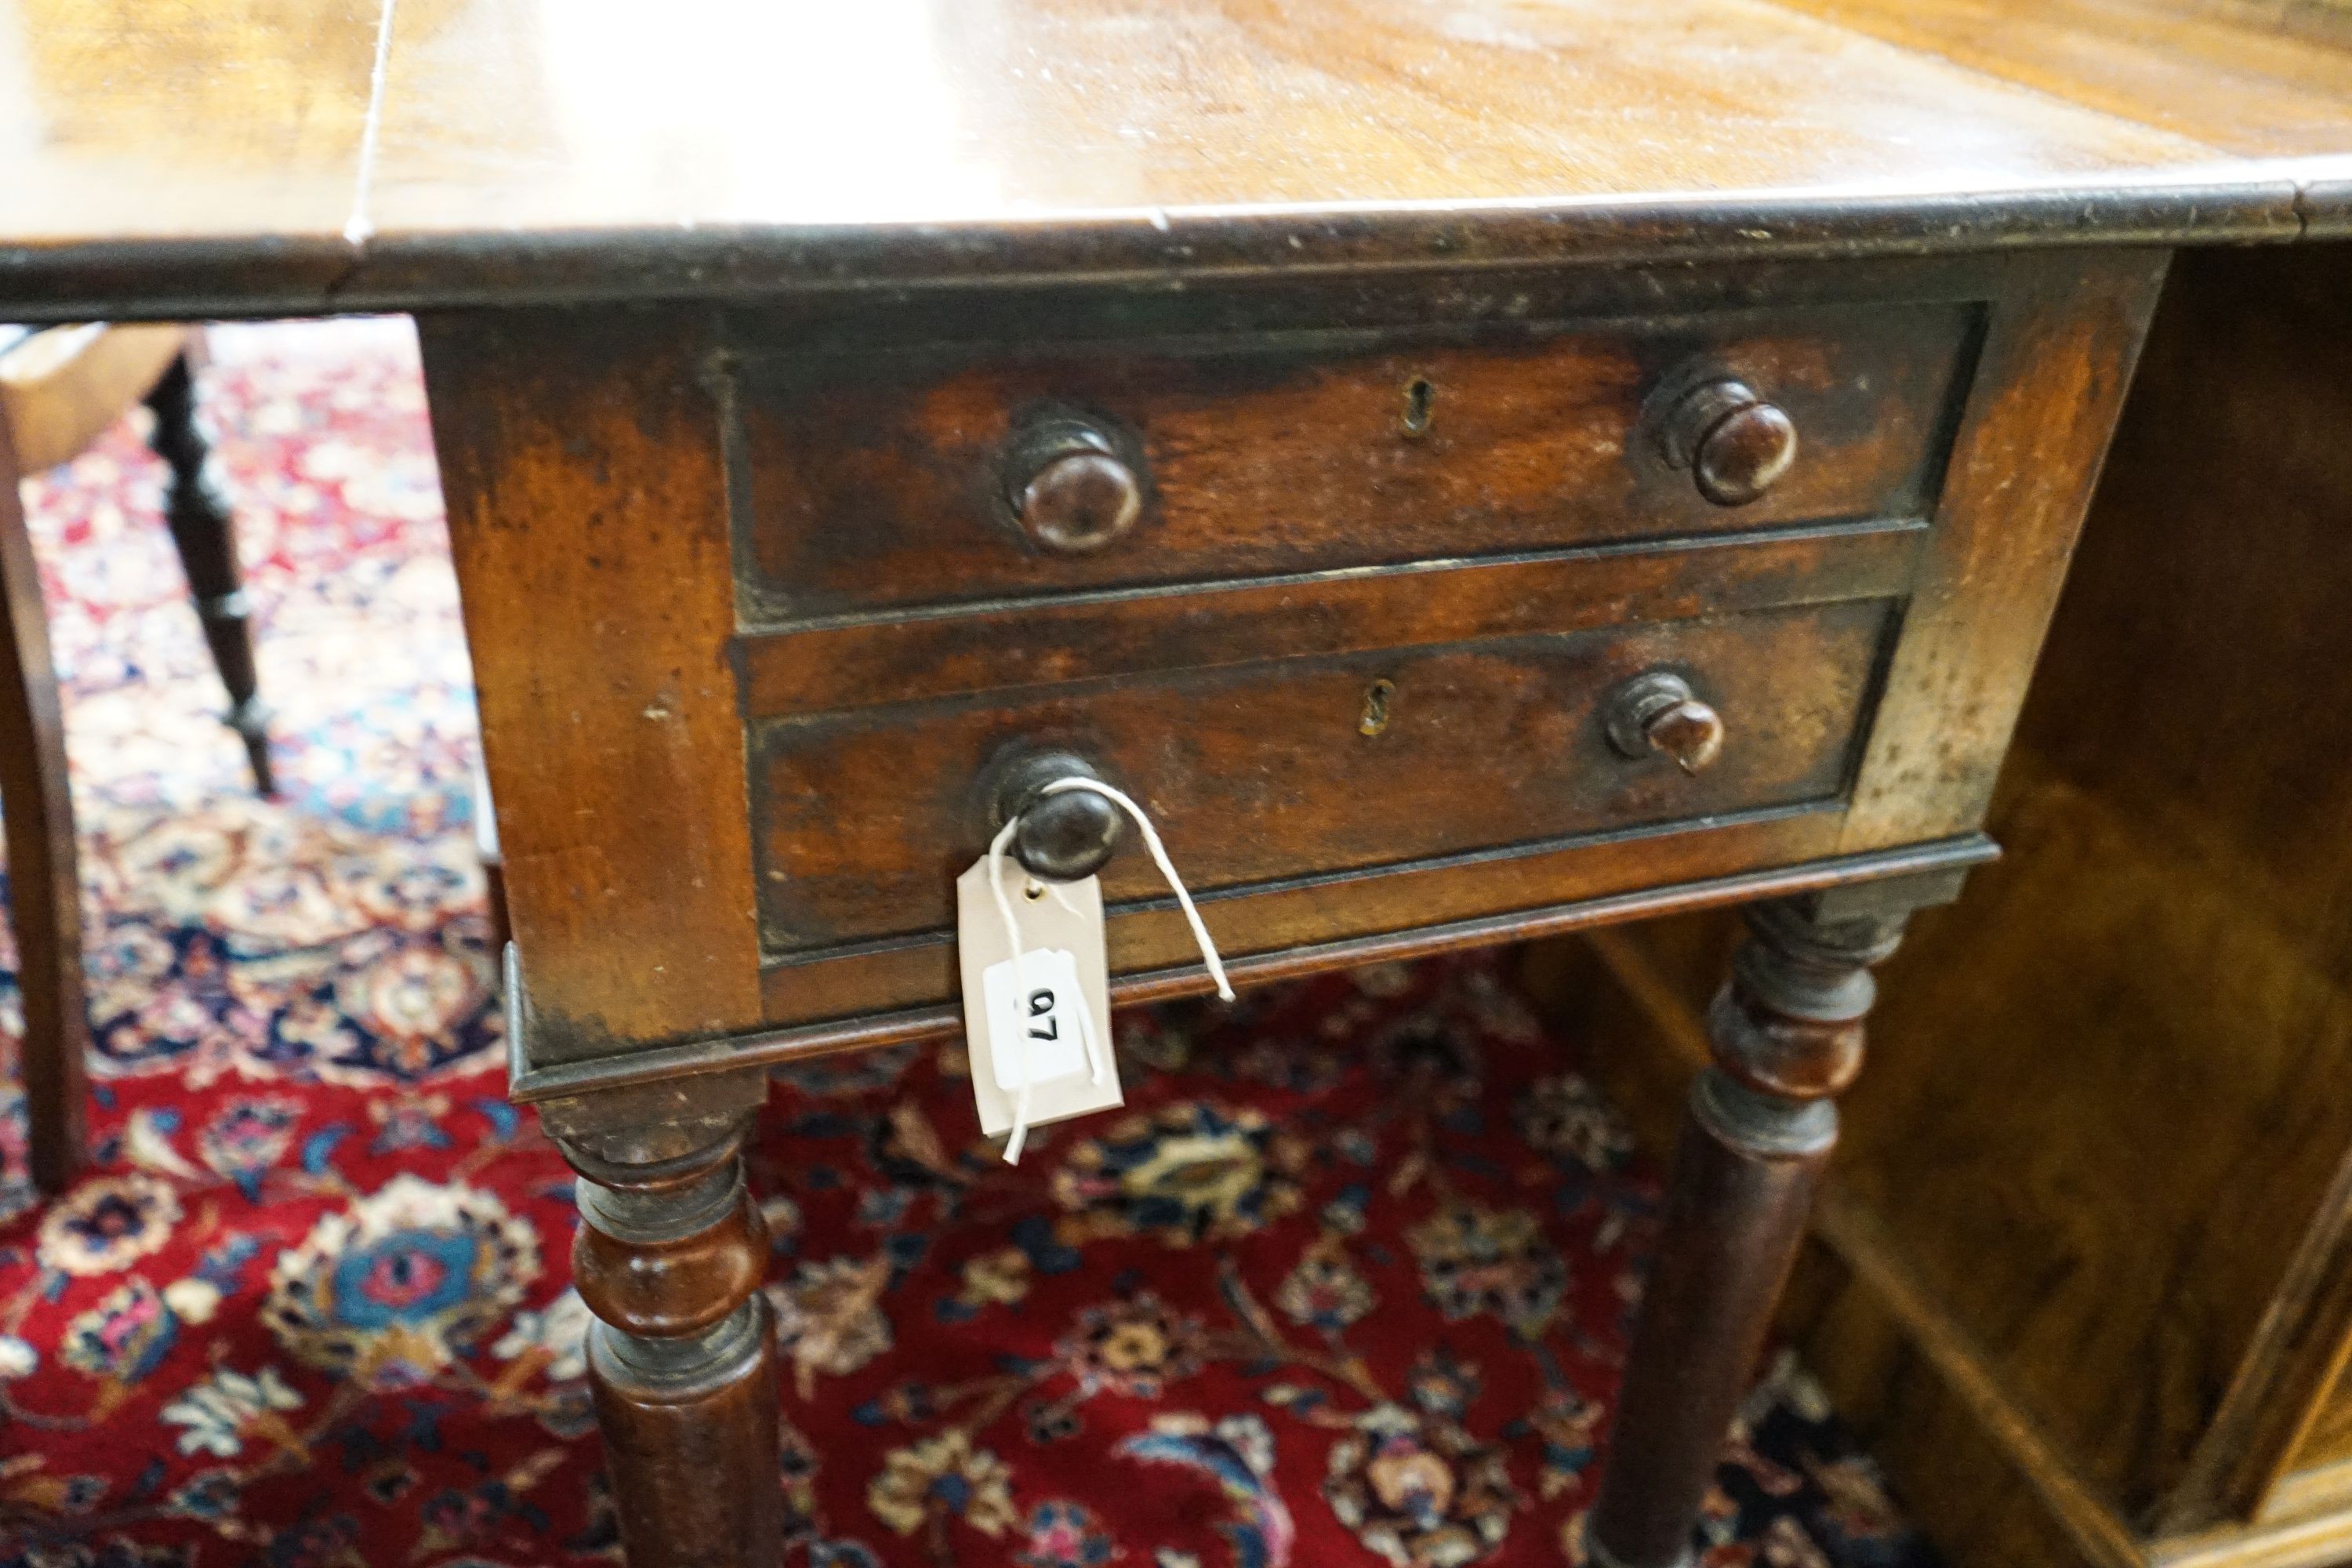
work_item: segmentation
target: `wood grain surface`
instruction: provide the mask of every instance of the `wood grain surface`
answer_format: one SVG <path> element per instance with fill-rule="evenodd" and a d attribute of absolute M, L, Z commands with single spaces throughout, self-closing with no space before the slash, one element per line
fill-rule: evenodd
<path fill-rule="evenodd" d="M 196 237 L 241 239 L 256 252 L 280 239 L 339 240 L 350 214 L 372 95 L 372 76 L 383 0 L 205 0 L 163 5 L 84 4 L 82 0 L 7 0 L 0 5 L 0 247 L 37 247 L 79 240 L 175 241 Z"/>
<path fill-rule="evenodd" d="M 88 1122 L 89 1020 L 78 857 L 60 702 L 37 562 L 19 496 L 20 469 L 6 423 L 0 420 L 0 806 L 4 806 L 11 925 L 15 933 L 24 1022 L 19 1052 L 32 1182 L 44 1194 L 63 1193 L 89 1163 Z"/>
<path fill-rule="evenodd" d="M 2055 1137 L 2033 1142 L 2033 1189 L 2074 1194 L 2071 1218 L 2027 1247 L 2072 1259 L 2064 1283 L 2026 1314 L 1978 1268 L 1948 1265 L 1948 1280 L 1971 1310 L 1996 1312 L 2021 1376 L 2065 1391 L 2091 1468 L 2178 1529 L 2247 1512 L 2294 1458 L 2294 1436 L 2352 1325 L 2352 1223 L 2326 1201 L 2352 1141 L 2347 986 L 2352 980 L 2352 778 L 2320 762 L 2352 748 L 2352 710 L 2321 693 L 2352 654 L 2352 628 L 2336 610 L 2352 580 L 2342 540 L 2352 513 L 2352 392 L 2341 372 L 2352 331 L 2340 249 L 2184 258 L 2100 493 L 2009 791 L 2021 854 L 1988 881 L 1992 897 L 1924 944 L 1905 1010 L 1921 1030 L 1949 1028 L 1960 999 L 1929 970 L 1969 956 L 1988 983 L 1964 1004 L 1984 1018 L 1976 1038 L 2064 1040 L 2064 1054 L 2022 1069 Z M 1916 1159 L 1921 1142 L 1895 1129 L 1954 1087 L 1940 1070 L 1888 1091 L 1882 1159 Z M 1990 940 L 2001 910 L 2032 910 L 2048 933 L 2031 944 Z M 1975 1185 L 2012 1214 L 2046 1204 L 2012 1178 Z M 1919 1171 L 1888 1169 L 1889 1202 L 1933 1201 Z M 2049 988 L 2065 975 L 2065 996 L 2029 1009 L 2000 997 Z M 2164 1155 L 2126 1129 L 2182 1129 Z M 2000 1156 L 1987 1138 L 1973 1157 L 1987 1177 Z M 2027 1147 L 2032 1130 L 2012 1121 L 2000 1136 Z"/>
<path fill-rule="evenodd" d="M 2182 135 L 2225 153 L 2258 157 L 2340 157 L 2346 153 L 2347 103 L 2352 101 L 2352 9 L 2325 1 L 2297 4 L 2278 0 L 2051 0 L 2031 5 L 1995 0 L 1782 0 L 1790 8 L 1970 67 L 2107 113 Z"/>
<path fill-rule="evenodd" d="M 734 311 L 667 308 L 444 313 L 425 321 L 428 368 L 518 938 L 532 965 L 538 1064 L 605 1058 L 758 1028 L 935 1006 L 951 994 L 944 889 L 985 841 L 985 804 L 973 798 L 992 763 L 1023 743 L 1080 744 L 1158 815 L 1235 954 L 1360 956 L 1423 925 L 1499 934 L 1605 899 L 1871 852 L 1970 838 L 2160 258 L 2140 251 L 1615 272 L 1571 288 L 1557 279 L 1339 287 L 1279 279 L 1150 302 L 1144 315 L 1165 342 L 1220 341 L 1237 321 L 1319 347 L 1403 318 L 1447 346 L 1430 440 L 1447 417 L 1446 388 L 1475 432 L 1501 418 L 1531 366 L 1587 364 L 1583 345 L 1673 341 L 1782 346 L 1749 365 L 1816 394 L 1811 501 L 1728 533 L 1690 530 L 1696 499 L 1661 503 L 1654 537 L 1363 565 L 1392 522 L 1375 479 L 1397 468 L 1392 364 L 1318 408 L 1327 415 L 1381 393 L 1379 428 L 1285 416 L 1264 422 L 1315 458 L 1328 483 L 1300 487 L 1283 532 L 1352 551 L 1345 565 L 1253 576 L 1267 565 L 1221 531 L 1195 552 L 1207 581 L 1152 582 L 1150 523 L 1139 525 L 1142 583 L 839 612 L 820 621 L 775 619 L 768 594 L 742 591 L 778 546 L 761 533 L 845 536 L 786 542 L 785 555 L 907 558 L 899 532 L 919 533 L 930 509 L 874 506 L 879 524 L 763 511 L 730 408 L 783 383 L 772 361 L 796 331 L 815 357 L 815 401 L 839 345 L 987 365 L 990 341 L 1033 363 L 1033 321 L 1057 317 L 1075 333 L 1039 362 L 1083 382 L 1096 326 L 1134 326 L 1118 288 L 994 295 L 940 348 L 940 312 L 865 300 L 857 308 L 763 307 L 756 333 Z M 1640 376 L 1603 376 L 1603 461 L 1497 464 L 1475 440 L 1445 450 L 1405 500 L 1444 491 L 1454 468 L 1479 476 L 1460 495 L 1505 495 L 1524 510 L 1524 538 L 1574 538 L 1594 485 L 1644 494 L 1639 439 L 1625 433 L 1679 357 Z M 1729 736 L 1720 761 L 1696 779 L 1662 756 L 1620 757 L 1605 734 L 1601 705 L 1618 685 L 1655 668 L 1688 679 Z M 1176 912 L 1134 857 L 1113 863 L 1111 955 L 1122 974 L 1188 966 Z M 1212 424 L 1171 445 L 1172 472 L 1208 475 L 1197 504 L 1242 496 L 1227 530 L 1285 492 Z M 1303 373 L 1291 354 L 1193 373 L 1248 407 Z M 773 442 L 770 463 L 834 460 L 822 439 Z M 1495 323 L 1524 293 L 1545 301 L 1540 332 Z M 1850 353 L 1865 367 L 1850 390 L 1803 368 Z M 963 483 L 992 468 L 985 442 L 950 448 Z M 1889 441 L 1840 438 L 1879 411 L 1898 429 Z M 1363 729 L 1369 695 L 1385 682 L 1385 726 Z"/>
<path fill-rule="evenodd" d="M 871 705 L 969 696 L 1050 683 L 1218 668 L 1269 658 L 1341 655 L 1611 627 L 1898 595 L 1909 584 L 1929 529 L 1915 520 L 1860 522 L 1702 539 L 1683 538 L 1468 561 L 1447 560 L 1367 572 L 1338 572 L 1193 584 L 1147 595 L 1084 592 L 972 608 L 962 614 L 898 616 L 746 635 L 736 645 L 747 713 L 808 716 Z"/>
<path fill-rule="evenodd" d="M 2352 174 L 2345 46 L 2305 33 L 2284 41 L 2250 7 L 2073 3 L 2048 18 L 2026 0 L 1949 0 L 1921 14 L 1857 0 L 1459 0 L 1435 8 L 1406 0 L 908 0 L 812 10 L 680 0 L 652 24 L 636 7 L 507 0 L 194 0 L 157 6 L 0 2 L 0 315 L 40 319 L 681 293 L 1007 270 L 1163 272 L 1272 261 L 1354 265 L 1689 249 L 1939 247 L 2093 237 L 2294 237 L 2299 188 Z"/>
<path fill-rule="evenodd" d="M 789 619 L 873 607 L 1372 564 L 1625 539 L 1744 531 L 1799 521 L 1922 516 L 1932 508 L 1956 396 L 1965 390 L 1981 311 L 1972 301 L 1931 300 L 1740 315 L 1578 332 L 1536 321 L 1490 325 L 1479 333 L 1271 332 L 1223 342 L 1180 339 L 1161 348 L 1086 342 L 995 353 L 976 364 L 934 369 L 939 353 L 789 356 L 747 345 L 738 399 L 754 614 Z M 1077 555 L 1044 550 L 1010 524 L 998 461 L 1022 421 L 1067 412 L 1114 432 L 1148 487 L 1142 521 L 1111 545 Z M 1798 461 L 1762 498 L 1737 508 L 1711 503 L 1658 440 L 1666 401 L 1706 378 L 1736 375 L 1788 414 L 1798 430 Z"/>
<path fill-rule="evenodd" d="M 1052 743 L 1082 755 L 1148 808 L 1195 890 L 1273 881 L 1836 797 L 1847 778 L 1873 679 L 1895 618 L 1892 599 L 1615 629 L 1248 664 L 1019 690 L 980 702 L 919 703 L 755 724 L 751 743 L 763 937 L 773 952 L 947 928 L 953 876 L 985 848 L 990 822 L 973 791 L 995 757 L 1019 745 Z M 1605 734 L 1601 705 L 1613 688 L 1651 668 L 1679 672 L 1723 715 L 1730 733 L 1718 763 L 1692 779 L 1662 756 L 1622 757 Z M 1162 894 L 1160 873 L 1139 850 L 1116 857 L 1103 877 L 1114 902 Z M 1367 693 L 1375 681 L 1389 682 L 1385 728 L 1364 733 Z"/>
<path fill-rule="evenodd" d="M 676 223 L 842 225 L 988 222 L 1034 213 L 1460 201 L 1864 185 L 2004 187 L 2198 160 L 2203 150 L 2173 135 L 2009 89 L 1940 61 L 1769 5 L 1708 0 L 1521 5 L 1474 0 L 1435 10 L 1394 0 L 1336 0 L 1308 7 L 1261 0 L 1017 0 L 981 5 L 910 0 L 832 11 L 751 14 L 717 0 L 684 0 L 656 30 L 618 30 L 602 9 L 474 0 L 401 13 L 387 86 L 375 220 L 385 233 L 510 224 L 546 229 Z M 821 141 L 824 157 L 789 155 Z"/>
<path fill-rule="evenodd" d="M 740 720 L 726 647 L 735 623 L 716 411 L 697 362 L 700 334 L 691 315 L 574 317 L 518 313 L 489 319 L 428 318 L 421 322 L 436 438 L 479 699 L 486 766 L 499 810 L 509 910 L 516 941 L 530 956 L 540 1047 L 553 1057 L 592 1055 L 656 1038 L 751 1026 L 760 1016 Z M 624 381 L 606 378 L 616 360 L 630 366 Z"/>
<path fill-rule="evenodd" d="M 2163 255 L 2122 250 L 2032 257 L 2009 268 L 2007 293 L 1984 341 L 1972 401 L 1961 419 L 1927 560 L 1922 563 L 1858 779 L 1843 847 L 1853 851 L 1973 828 L 1981 824 L 2163 277 Z"/>

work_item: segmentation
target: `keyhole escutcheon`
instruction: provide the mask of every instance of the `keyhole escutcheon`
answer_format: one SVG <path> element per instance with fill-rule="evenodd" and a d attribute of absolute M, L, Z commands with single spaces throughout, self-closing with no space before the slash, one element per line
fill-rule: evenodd
<path fill-rule="evenodd" d="M 1417 376 L 1412 379 L 1404 388 L 1404 406 L 1402 417 L 1402 428 L 1408 437 L 1418 437 L 1429 430 L 1433 418 L 1435 389 L 1429 378 Z"/>

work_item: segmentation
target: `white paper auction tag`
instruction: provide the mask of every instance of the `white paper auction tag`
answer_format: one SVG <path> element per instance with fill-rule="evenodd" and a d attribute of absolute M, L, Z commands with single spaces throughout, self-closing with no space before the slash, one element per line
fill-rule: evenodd
<path fill-rule="evenodd" d="M 957 880 L 959 958 L 973 1087 L 982 1129 L 992 1137 L 1010 1131 L 1014 1125 L 1023 1075 L 1028 1076 L 1028 1127 L 1121 1105 L 1124 1100 L 1111 1047 L 1103 906 L 1097 879 L 1048 884 L 1034 878 L 1009 855 L 1001 860 L 1002 885 L 1020 935 L 1021 961 L 1017 977 L 1002 913 L 989 889 L 986 856 L 964 871 Z"/>

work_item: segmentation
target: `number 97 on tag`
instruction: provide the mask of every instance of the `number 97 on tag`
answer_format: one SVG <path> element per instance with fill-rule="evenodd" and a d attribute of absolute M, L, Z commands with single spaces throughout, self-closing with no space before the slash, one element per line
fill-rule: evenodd
<path fill-rule="evenodd" d="M 1064 950 L 1031 950 L 1019 955 L 1020 977 L 1016 984 L 1012 959 L 989 966 L 983 975 L 984 1001 L 991 1027 L 988 1055 L 996 1089 L 1006 1094 L 1015 1093 L 1024 1084 L 1034 1089 L 1087 1072 L 1087 1033 L 1092 1026 L 1078 979 L 1075 955 Z"/>

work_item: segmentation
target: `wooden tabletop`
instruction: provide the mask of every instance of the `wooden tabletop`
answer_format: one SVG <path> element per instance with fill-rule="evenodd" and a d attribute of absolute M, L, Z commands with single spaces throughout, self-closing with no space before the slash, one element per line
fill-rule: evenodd
<path fill-rule="evenodd" d="M 2274 239 L 2352 225 L 2352 13 L 2342 0 L 858 0 L 858 4 L 498 0 L 0 0 L 0 317 L 251 312 L 1038 275 L 1731 253 L 1879 251 L 2080 239 Z"/>

